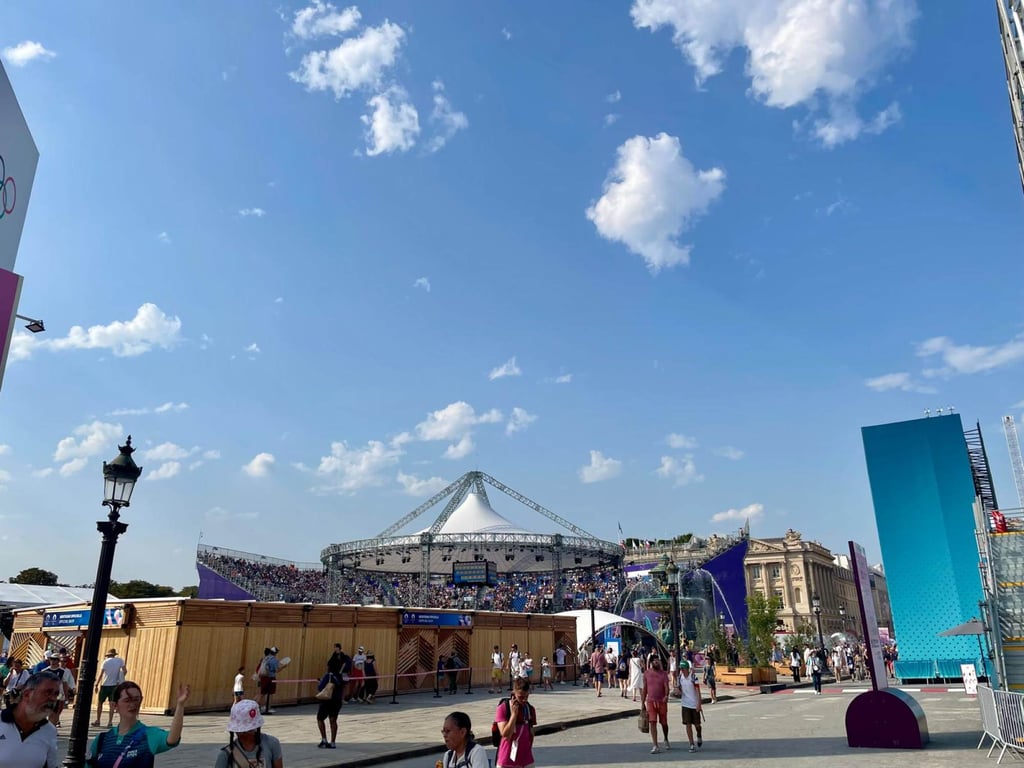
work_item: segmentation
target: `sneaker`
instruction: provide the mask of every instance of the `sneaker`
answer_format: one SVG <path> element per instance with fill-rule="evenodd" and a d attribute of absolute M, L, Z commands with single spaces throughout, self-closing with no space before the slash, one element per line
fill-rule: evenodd
<path fill-rule="evenodd" d="M 328 744 L 328 743 L 325 739 L 321 739 L 321 740 L 318 745 L 318 748 L 327 748 Z"/>
<path fill-rule="evenodd" d="M 326 743 L 326 748 L 331 749 L 336 749 L 336 746 L 335 742 L 331 742 L 327 744 Z"/>
<path fill-rule="evenodd" d="M 652 747 L 650 751 L 651 754 L 658 754 L 660 751 L 659 747 L 656 745 Z"/>
<path fill-rule="evenodd" d="M 689 752 L 693 753 L 696 752 L 696 747 L 694 744 L 690 744 L 689 748 Z"/>
<path fill-rule="evenodd" d="M 696 742 L 697 748 L 702 747 L 702 737 L 698 735 Z"/>
<path fill-rule="evenodd" d="M 664 747 L 665 751 L 669 751 L 671 749 L 670 744 L 668 740 L 665 740 Z"/>

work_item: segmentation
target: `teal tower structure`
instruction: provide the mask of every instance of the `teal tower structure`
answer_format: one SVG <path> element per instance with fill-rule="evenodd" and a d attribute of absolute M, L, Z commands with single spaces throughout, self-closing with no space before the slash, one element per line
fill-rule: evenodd
<path fill-rule="evenodd" d="M 976 492 L 961 416 L 954 414 L 861 428 L 876 521 L 899 652 L 895 676 L 904 680 L 961 676 L 959 664 L 979 661 L 975 636 L 939 637 L 939 633 L 977 616 L 982 594 L 973 510 Z"/>

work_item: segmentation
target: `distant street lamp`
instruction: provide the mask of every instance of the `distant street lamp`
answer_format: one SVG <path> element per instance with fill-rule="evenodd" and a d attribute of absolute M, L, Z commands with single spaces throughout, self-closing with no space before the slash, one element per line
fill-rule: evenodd
<path fill-rule="evenodd" d="M 819 652 L 823 655 L 824 653 L 824 645 L 821 621 L 821 612 L 822 612 L 820 596 L 815 591 L 811 597 L 812 609 L 816 617 L 819 644 L 818 642 Z"/>
<path fill-rule="evenodd" d="M 104 623 L 104 617 L 116 544 L 119 535 L 125 532 L 128 525 L 119 521 L 120 510 L 129 506 L 134 486 L 142 471 L 130 456 L 134 452 L 129 435 L 124 446 L 119 446 L 119 454 L 112 462 L 103 464 L 104 498 L 102 505 L 110 509 L 107 520 L 97 522 L 97 529 L 103 535 L 85 643 L 78 682 L 78 697 L 76 702 L 67 755 L 63 764 L 67 768 L 83 768 L 88 745 L 89 727 L 98 656 Z"/>
<path fill-rule="evenodd" d="M 841 620 L 842 626 L 842 631 L 845 635 L 846 631 L 846 613 L 844 604 L 840 604 L 838 608 Z"/>
<path fill-rule="evenodd" d="M 588 588 L 588 597 L 591 622 L 591 632 L 590 641 L 591 651 L 593 651 L 595 646 L 596 626 L 595 613 L 597 598 L 597 591 L 592 583 Z"/>
<path fill-rule="evenodd" d="M 666 571 L 667 581 L 667 588 L 670 600 L 671 641 L 672 643 L 671 650 L 675 651 L 678 659 L 679 655 L 680 637 L 678 615 L 678 602 L 680 570 L 673 560 L 667 567 Z"/>

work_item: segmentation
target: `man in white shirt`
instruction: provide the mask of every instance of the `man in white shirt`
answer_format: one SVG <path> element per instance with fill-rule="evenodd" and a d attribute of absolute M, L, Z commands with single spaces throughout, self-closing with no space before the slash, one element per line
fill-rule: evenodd
<path fill-rule="evenodd" d="M 20 690 L 25 684 L 29 678 L 31 673 L 25 668 L 24 663 L 21 659 L 14 659 L 10 661 L 12 667 L 5 681 L 5 704 L 10 707 L 16 699 L 16 691 Z"/>
<path fill-rule="evenodd" d="M 96 727 L 100 727 L 104 702 L 110 701 L 107 728 L 112 727 L 112 722 L 114 711 L 112 696 L 116 686 L 125 681 L 127 673 L 126 667 L 123 660 L 119 657 L 116 649 L 112 648 L 105 655 L 95 687 L 96 692 L 98 693 L 96 718 L 92 725 Z"/>
<path fill-rule="evenodd" d="M 0 713 L 0 765 L 4 768 L 59 768 L 56 728 L 48 719 L 56 707 L 57 698 L 64 685 L 54 671 L 44 671 L 28 677 L 16 705 Z"/>
<path fill-rule="evenodd" d="M 689 752 L 695 752 L 702 744 L 702 735 L 701 718 L 702 700 L 695 672 L 687 659 L 681 658 L 679 662 L 679 685 L 681 692 L 681 703 L 682 721 L 685 726 L 690 747 Z M 696 731 L 696 743 L 694 739 L 694 727 Z"/>
<path fill-rule="evenodd" d="M 501 692 L 502 678 L 502 673 L 504 665 L 504 658 L 499 646 L 495 644 L 491 656 L 492 667 L 491 674 L 491 686 L 488 692 L 492 694 Z"/>
<path fill-rule="evenodd" d="M 565 684 L 565 679 L 567 651 L 563 642 L 554 650 L 555 670 L 555 675 L 556 681 L 560 684 Z"/>
<path fill-rule="evenodd" d="M 51 673 L 61 683 L 55 706 L 50 710 L 49 717 L 51 723 L 56 727 L 60 727 L 60 715 L 67 703 L 73 700 L 76 690 L 74 677 L 68 669 L 60 666 L 60 653 L 50 651 L 47 655 L 49 667 L 42 671 Z"/>

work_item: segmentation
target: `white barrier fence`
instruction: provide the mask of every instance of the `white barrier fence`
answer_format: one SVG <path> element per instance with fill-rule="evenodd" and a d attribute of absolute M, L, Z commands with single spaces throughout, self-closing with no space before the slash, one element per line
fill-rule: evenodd
<path fill-rule="evenodd" d="M 991 756 L 997 746 L 1001 748 L 996 764 L 1000 763 L 1007 751 L 1014 757 L 1024 758 L 1024 694 L 1010 691 L 993 690 L 989 685 L 978 684 L 978 698 L 981 714 L 983 734 L 977 748 L 981 748 L 987 738 L 993 740 L 987 756 Z"/>

